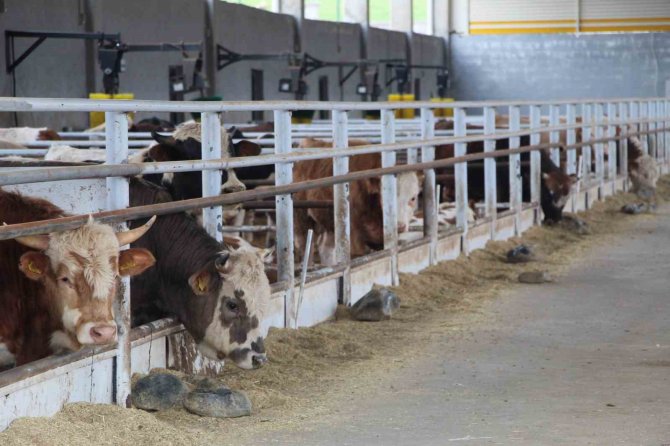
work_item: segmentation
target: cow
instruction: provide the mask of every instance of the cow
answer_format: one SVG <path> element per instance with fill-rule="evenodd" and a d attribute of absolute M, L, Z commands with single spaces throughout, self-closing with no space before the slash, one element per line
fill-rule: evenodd
<path fill-rule="evenodd" d="M 547 151 L 540 150 L 541 188 L 540 203 L 546 223 L 556 222 L 562 220 L 562 212 L 574 185 L 577 181 L 577 175 L 566 175 L 552 160 Z M 485 199 L 485 181 L 483 165 L 483 161 L 468 162 L 468 198 L 474 201 L 481 201 Z M 496 162 L 496 172 L 497 202 L 509 202 L 510 195 L 508 166 L 500 162 Z M 521 161 L 522 197 L 523 201 L 530 202 L 530 153 L 524 153 L 520 155 Z M 454 177 L 446 174 L 449 170 L 448 168 L 436 169 L 436 173 L 444 178 L 439 182 L 443 188 L 442 198 L 446 201 L 455 200 L 455 190 Z M 446 159 L 454 156 L 454 150 L 453 145 L 436 146 L 436 159 Z M 484 152 L 484 141 L 477 141 L 467 144 L 467 154 Z M 505 150 L 509 148 L 509 139 L 499 139 L 496 144 L 496 150 Z M 530 136 L 520 136 L 520 147 L 530 145 Z M 497 159 L 507 161 L 507 156 Z"/>
<path fill-rule="evenodd" d="M 656 199 L 656 187 L 659 176 L 659 169 L 656 160 L 651 156 L 645 153 L 643 149 L 643 144 L 637 136 L 632 136 L 628 138 L 627 150 L 628 166 L 628 172 L 631 183 L 631 192 L 636 194 L 641 198 L 652 201 Z"/>
<path fill-rule="evenodd" d="M 61 140 L 59 134 L 53 130 L 44 127 L 40 128 L 24 127 L 14 127 L 12 128 L 0 128 L 0 140 L 19 145 L 24 146 L 36 141 L 40 141 Z"/>
<path fill-rule="evenodd" d="M 44 161 L 56 161 L 78 163 L 104 163 L 106 160 L 106 149 L 94 148 L 79 148 L 67 145 L 55 144 L 50 146 L 44 157 Z M 146 148 L 137 151 L 128 157 L 128 163 L 139 163 L 146 162 L 146 154 L 150 148 Z"/>
<path fill-rule="evenodd" d="M 199 350 L 207 357 L 219 360 L 229 359 L 243 369 L 257 368 L 265 364 L 264 334 L 261 327 L 264 312 L 270 300 L 270 284 L 264 270 L 265 264 L 272 256 L 272 250 L 259 250 L 238 239 L 224 239 L 224 246 L 208 235 L 192 216 L 185 213 L 176 213 L 158 217 L 152 231 L 132 246 L 152 251 L 157 257 L 156 266 L 141 276 L 134 277 L 131 282 L 133 324 L 137 325 L 166 316 L 175 316 L 186 328 L 197 343 Z M 165 188 L 134 177 L 130 182 L 130 200 L 132 206 L 170 202 L 173 198 Z"/>
<path fill-rule="evenodd" d="M 383 247 L 383 228 L 381 186 L 381 177 L 374 177 L 368 179 L 352 181 L 350 185 L 351 256 L 362 256 L 371 248 Z M 335 264 L 334 253 L 334 218 L 333 209 L 320 208 L 304 209 L 294 208 L 295 243 L 299 255 L 304 251 L 306 242 L 305 237 L 309 228 L 314 229 L 316 233 L 318 250 L 321 263 L 325 265 Z M 398 231 L 402 233 L 408 230 L 411 217 L 416 209 L 420 190 L 418 176 L 415 171 L 397 175 L 397 186 L 398 206 L 397 223 Z M 298 182 L 329 177 L 333 175 L 332 158 L 296 162 L 293 172 L 293 181 Z M 381 168 L 381 158 L 379 154 L 362 154 L 349 157 L 349 169 L 351 172 Z M 297 200 L 333 200 L 332 186 L 296 192 L 293 196 Z M 300 142 L 300 148 L 331 147 L 332 143 L 312 138 L 306 138 Z M 350 140 L 348 144 L 352 147 L 369 144 L 361 140 Z"/>
<path fill-rule="evenodd" d="M 129 132 L 151 132 L 155 131 L 162 132 L 173 132 L 175 129 L 175 125 L 168 121 L 160 119 L 156 117 L 152 117 L 141 120 L 137 123 L 133 123 L 129 128 Z"/>
<path fill-rule="evenodd" d="M 147 153 L 148 161 L 174 161 L 197 160 L 202 159 L 201 132 L 201 125 L 197 122 L 192 121 L 179 125 L 172 136 L 165 136 L 153 131 L 152 136 L 157 143 L 151 147 Z M 179 200 L 198 197 L 202 196 L 202 179 L 200 170 L 195 172 L 182 172 L 163 176 L 163 182 L 170 190 L 174 198 Z M 246 190 L 245 186 L 238 180 L 233 169 L 227 169 L 222 172 L 223 184 L 221 188 L 222 193 L 236 192 Z M 230 138 L 226 130 L 221 128 L 222 159 L 227 159 L 232 155 Z"/>
<path fill-rule="evenodd" d="M 126 232 L 115 233 L 112 227 L 91 220 L 77 229 L 43 235 L 24 236 L 0 242 L 0 342 L 14 357 L 16 365 L 21 365 L 61 351 L 75 351 L 86 345 L 103 345 L 116 341 L 117 328 L 114 319 L 113 305 L 119 276 L 135 276 L 152 266 L 155 260 L 151 252 L 144 249 L 128 249 L 120 252 L 120 247 L 136 241 L 149 230 L 153 221 Z M 66 216 L 62 210 L 46 200 L 29 197 L 0 189 L 0 221 L 13 224 L 57 218 Z"/>

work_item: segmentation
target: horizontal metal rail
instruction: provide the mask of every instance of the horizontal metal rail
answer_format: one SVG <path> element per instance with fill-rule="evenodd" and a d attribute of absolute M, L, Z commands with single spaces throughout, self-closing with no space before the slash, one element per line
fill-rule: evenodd
<path fill-rule="evenodd" d="M 324 111 L 388 110 L 417 108 L 438 109 L 471 108 L 520 106 L 539 106 L 585 104 L 596 103 L 665 100 L 665 97 L 597 98 L 542 101 L 519 100 L 515 101 L 498 100 L 492 101 L 431 102 L 425 101 L 391 102 L 334 102 L 312 101 L 225 101 L 216 102 L 188 101 L 171 102 L 152 100 L 105 100 L 50 98 L 19 98 L 7 97 L 0 99 L 0 111 L 15 112 L 88 112 L 95 111 L 118 112 L 138 112 L 142 111 L 159 113 L 164 112 L 197 112 L 264 111 L 268 110 L 285 111 L 307 110 Z"/>
<path fill-rule="evenodd" d="M 512 154 L 523 153 L 549 148 L 549 143 L 530 146 L 524 146 L 520 148 L 472 154 L 429 162 L 380 168 L 354 172 L 348 174 L 301 182 L 285 185 L 208 197 L 190 199 L 180 201 L 140 206 L 124 209 L 89 214 L 102 223 L 114 223 L 160 215 L 187 211 L 193 209 L 235 204 L 245 201 L 258 200 L 315 188 L 327 187 L 338 184 L 391 174 L 451 166 L 460 163 L 488 158 L 495 158 Z M 78 215 L 49 220 L 8 225 L 0 227 L 0 240 L 10 239 L 20 236 L 49 233 L 73 229 L 85 224 L 89 217 L 88 215 Z"/>
<path fill-rule="evenodd" d="M 532 133 L 566 130 L 582 127 L 578 124 L 570 125 L 564 125 L 484 135 L 436 138 L 423 140 L 405 141 L 398 143 L 365 145 L 346 149 L 328 149 L 295 151 L 290 154 L 279 154 L 205 161 L 200 160 L 169 162 L 118 164 L 107 164 L 94 166 L 33 168 L 4 173 L 0 178 L 0 186 L 41 182 L 119 176 L 132 176 L 172 172 L 182 172 L 229 169 L 327 158 L 394 151 L 425 146 L 436 146 L 463 143 L 477 142 L 485 140 L 496 140 L 528 135 Z M 651 120 L 643 119 L 616 123 L 623 124 L 652 122 Z"/>

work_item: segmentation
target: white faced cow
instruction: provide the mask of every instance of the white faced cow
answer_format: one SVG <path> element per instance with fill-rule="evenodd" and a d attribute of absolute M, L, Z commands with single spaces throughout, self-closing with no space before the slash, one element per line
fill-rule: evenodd
<path fill-rule="evenodd" d="M 62 350 L 78 350 L 83 345 L 100 345 L 115 342 L 117 329 L 112 304 L 117 290 L 117 280 L 120 275 L 135 276 L 154 264 L 154 258 L 149 251 L 142 249 L 131 249 L 120 251 L 120 247 L 135 241 L 147 232 L 154 220 L 135 230 L 115 234 L 112 227 L 90 221 L 77 229 L 52 234 L 20 237 L 15 240 L 0 241 L 0 341 L 15 358 L 19 365 Z M 12 224 L 62 217 L 63 211 L 46 201 L 0 190 L 0 221 Z"/>

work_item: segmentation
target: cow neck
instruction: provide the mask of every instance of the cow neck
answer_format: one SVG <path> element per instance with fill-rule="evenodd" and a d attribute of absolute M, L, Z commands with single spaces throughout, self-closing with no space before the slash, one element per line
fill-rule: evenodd
<path fill-rule="evenodd" d="M 20 257 L 30 249 L 13 240 L 0 241 L 0 275 L 2 282 L 0 289 L 0 336 L 12 352 L 18 347 L 22 352 L 15 357 L 18 365 L 51 355 L 50 338 L 54 331 L 63 329 L 62 320 L 62 311 L 55 296 L 48 295 L 49 292 L 42 282 L 29 280 L 17 267 Z M 0 221 L 12 224 L 56 218 L 66 215 L 62 210 L 46 200 L 28 197 L 0 189 Z"/>

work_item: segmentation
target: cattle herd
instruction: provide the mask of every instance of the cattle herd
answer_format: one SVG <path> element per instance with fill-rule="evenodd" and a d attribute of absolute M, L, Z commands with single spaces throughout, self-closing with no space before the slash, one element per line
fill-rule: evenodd
<path fill-rule="evenodd" d="M 222 244 L 205 232 L 198 212 L 170 214 L 131 224 L 131 230 L 115 233 L 111 227 L 91 220 L 80 228 L 62 232 L 0 241 L 0 369 L 20 365 L 63 351 L 77 350 L 86 345 L 103 345 L 115 342 L 117 331 L 113 306 L 120 276 L 131 276 L 131 314 L 134 327 L 169 315 L 177 318 L 196 341 L 203 355 L 218 360 L 228 359 L 245 369 L 260 367 L 267 361 L 261 324 L 271 293 L 273 250 L 252 237 L 226 236 Z M 350 182 L 351 255 L 356 257 L 384 247 L 381 177 Z M 330 202 L 330 206 L 294 207 L 294 235 L 297 259 L 305 250 L 307 230 L 314 230 L 318 262 L 323 265 L 335 265 L 333 190 L 327 186 L 294 193 L 295 202 Z M 191 121 L 176 127 L 167 122 L 154 119 L 140 122 L 130 130 L 151 132 L 155 143 L 133 155 L 129 162 L 179 161 L 202 159 L 200 124 Z M 130 206 L 156 204 L 202 196 L 202 173 L 198 171 L 153 175 L 130 179 Z M 59 134 L 48 129 L 0 128 L 0 148 L 22 148 L 34 141 L 55 140 L 44 160 L 74 163 L 97 163 L 105 159 L 104 150 L 72 148 L 58 144 Z M 564 173 L 565 165 L 557 165 L 546 152 L 541 152 L 541 208 L 546 221 L 561 221 L 562 211 L 578 178 Z M 65 212 L 46 200 L 0 189 L 0 222 L 14 224 L 64 217 Z M 627 166 L 633 190 L 649 200 L 654 198 L 658 171 L 655 160 L 644 152 L 641 139 L 633 135 L 627 138 Z M 397 232 L 406 234 L 421 216 L 420 197 L 423 173 L 410 172 L 397 175 Z M 224 170 L 222 177 L 221 194 L 259 187 L 274 176 L 274 165 Z M 271 123 L 255 127 L 222 129 L 223 157 L 260 155 L 262 146 L 244 138 L 246 132 L 274 132 Z M 298 182 L 329 177 L 333 174 L 332 158 L 295 162 L 292 177 Z M 470 220 L 477 217 L 476 204 L 485 198 L 483 161 L 468 162 L 468 193 L 472 208 Z M 436 170 L 443 210 L 455 199 L 455 182 L 452 167 Z M 497 198 L 500 203 L 510 202 L 508 167 L 504 158 L 497 162 Z M 380 154 L 361 154 L 349 157 L 349 171 L 360 171 L 382 167 Z M 261 216 L 237 206 L 224 209 L 225 224 L 252 223 Z M 521 175 L 524 201 L 529 201 L 530 179 L 530 154 L 521 155 Z M 331 142 L 308 137 L 297 144 L 301 149 L 331 147 Z M 437 146 L 436 159 L 454 157 L 454 145 Z M 468 143 L 467 153 L 483 152 L 483 142 Z M 44 161 L 12 158 L 4 161 L 39 165 Z M 445 227 L 454 224 L 453 214 L 439 220 Z M 497 140 L 497 149 L 508 149 L 508 139 Z M 349 140 L 350 147 L 368 144 L 365 140 Z M 439 121 L 436 128 L 450 127 L 449 121 Z M 528 137 L 522 137 L 521 146 L 530 144 Z M 556 145 L 565 147 L 565 134 Z"/>

